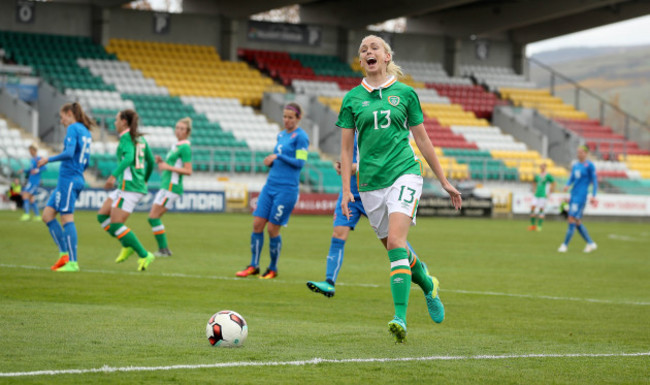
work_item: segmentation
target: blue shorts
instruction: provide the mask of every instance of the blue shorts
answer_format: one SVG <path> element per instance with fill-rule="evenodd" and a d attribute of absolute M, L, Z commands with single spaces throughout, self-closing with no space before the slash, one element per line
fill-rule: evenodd
<path fill-rule="evenodd" d="M 52 207 L 57 212 L 61 214 L 70 214 L 74 213 L 75 203 L 80 193 L 84 187 L 84 183 L 68 180 L 63 181 L 59 181 L 55 190 L 51 194 L 46 206 Z"/>
<path fill-rule="evenodd" d="M 353 230 L 361 218 L 362 215 L 367 217 L 366 213 L 361 200 L 359 196 L 355 196 L 355 202 L 349 202 L 348 204 L 350 215 L 350 219 L 349 219 L 343 215 L 341 207 L 342 197 L 340 193 L 336 204 L 336 208 L 334 213 L 333 224 L 334 227 L 341 226 L 345 226 L 349 227 Z"/>
<path fill-rule="evenodd" d="M 581 219 L 586 205 L 586 201 L 584 200 L 575 200 L 577 201 L 572 200 L 569 204 L 569 210 L 568 215 L 577 219 Z"/>
<path fill-rule="evenodd" d="M 287 224 L 291 213 L 299 197 L 299 191 L 282 191 L 264 186 L 258 198 L 257 206 L 252 215 L 266 219 L 270 222 L 274 224 L 283 226 Z"/>
<path fill-rule="evenodd" d="M 38 189 L 38 184 L 34 184 L 30 182 L 27 182 L 27 184 L 25 186 L 22 190 L 24 192 L 28 193 L 35 196 Z"/>

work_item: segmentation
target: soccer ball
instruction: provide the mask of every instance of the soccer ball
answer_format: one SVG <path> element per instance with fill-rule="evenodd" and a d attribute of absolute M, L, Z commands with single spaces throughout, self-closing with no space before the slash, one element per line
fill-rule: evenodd
<path fill-rule="evenodd" d="M 209 341 L 212 346 L 227 347 L 237 347 L 242 346 L 248 335 L 248 327 L 246 322 L 241 315 L 233 311 L 228 310 L 224 310 L 216 313 L 210 318 L 206 326 L 206 334 Z"/>

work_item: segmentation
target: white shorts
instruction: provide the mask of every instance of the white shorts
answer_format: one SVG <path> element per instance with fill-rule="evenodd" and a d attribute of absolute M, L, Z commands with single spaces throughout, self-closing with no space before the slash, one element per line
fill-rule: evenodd
<path fill-rule="evenodd" d="M 377 235 L 379 239 L 388 238 L 389 215 L 395 212 L 403 213 L 412 218 L 412 225 L 416 224 L 416 214 L 417 208 L 422 191 L 423 181 L 421 176 L 413 174 L 407 174 L 400 177 L 389 187 L 378 190 L 363 192 L 359 192 L 371 226 Z"/>
<path fill-rule="evenodd" d="M 110 192 L 108 198 L 113 201 L 110 207 L 116 207 L 121 209 L 127 212 L 132 213 L 135 208 L 137 204 L 144 195 L 145 194 L 140 193 L 125 191 L 117 189 Z"/>
<path fill-rule="evenodd" d="M 544 210 L 546 204 L 547 198 L 541 197 L 534 197 L 532 201 L 531 207 L 535 207 L 536 210 Z"/>
<path fill-rule="evenodd" d="M 181 196 L 168 190 L 160 189 L 156 194 L 153 204 L 157 204 L 166 208 L 170 208 L 172 206 L 173 202 L 179 199 Z"/>

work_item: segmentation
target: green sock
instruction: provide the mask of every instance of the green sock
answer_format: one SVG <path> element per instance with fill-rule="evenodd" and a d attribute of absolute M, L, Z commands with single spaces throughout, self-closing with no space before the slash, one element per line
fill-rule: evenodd
<path fill-rule="evenodd" d="M 421 262 L 414 253 L 407 249 L 409 258 L 409 263 L 411 268 L 412 276 L 412 282 L 420 286 L 424 293 L 427 294 L 433 290 L 433 282 L 429 278 L 425 269 Z"/>
<path fill-rule="evenodd" d="M 541 227 L 542 227 L 542 226 L 544 219 L 545 218 L 541 217 L 538 220 L 538 226 Z"/>
<path fill-rule="evenodd" d="M 166 235 L 165 228 L 160 218 L 149 218 L 148 221 L 151 227 L 152 227 L 152 231 L 158 244 L 159 249 L 168 248 L 167 238 Z"/>
<path fill-rule="evenodd" d="M 121 223 L 111 223 L 109 231 L 113 235 L 119 240 L 123 247 L 131 247 L 139 256 L 143 258 L 147 256 L 148 254 L 147 250 L 144 248 L 133 231 Z"/>
<path fill-rule="evenodd" d="M 97 217 L 97 219 L 101 226 L 103 230 L 109 231 L 110 220 L 110 216 L 108 215 L 98 214 Z"/>
<path fill-rule="evenodd" d="M 389 259 L 391 263 L 390 283 L 395 309 L 395 315 L 406 322 L 406 316 L 411 284 L 411 270 L 408 263 L 408 254 L 406 248 L 397 248 L 388 251 Z"/>
<path fill-rule="evenodd" d="M 533 225 L 534 227 L 535 223 L 536 217 L 531 215 L 530 218 L 531 225 Z"/>

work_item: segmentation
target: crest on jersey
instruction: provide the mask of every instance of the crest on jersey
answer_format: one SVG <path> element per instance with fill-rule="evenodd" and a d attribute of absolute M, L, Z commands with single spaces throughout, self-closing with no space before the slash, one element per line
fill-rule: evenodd
<path fill-rule="evenodd" d="M 389 96 L 388 98 L 388 102 L 393 106 L 398 106 L 400 102 L 400 97 L 398 96 Z"/>

